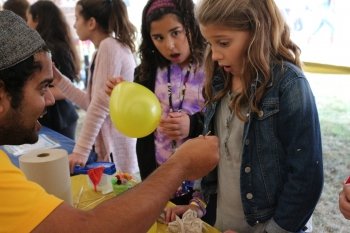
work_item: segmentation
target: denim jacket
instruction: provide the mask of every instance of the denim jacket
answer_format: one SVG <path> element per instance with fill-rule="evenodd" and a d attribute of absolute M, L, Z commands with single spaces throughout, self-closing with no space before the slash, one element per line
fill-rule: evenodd
<path fill-rule="evenodd" d="M 241 198 L 246 221 L 251 225 L 270 220 L 266 228 L 267 232 L 302 232 L 306 223 L 311 216 L 318 201 L 323 187 L 323 169 L 320 127 L 317 110 L 314 97 L 307 80 L 299 68 L 288 62 L 284 62 L 280 65 L 275 64 L 271 70 L 272 78 L 267 90 L 259 106 L 259 114 L 248 112 L 248 120 L 245 124 L 242 141 L 242 159 L 240 175 L 240 182 Z M 217 184 L 217 171 L 215 170 L 202 179 L 201 186 L 206 197 L 216 192 Z M 205 112 L 204 129 L 203 135 L 209 131 L 214 132 L 215 113 L 218 102 L 208 105 Z M 213 93 L 223 89 L 223 77 L 215 76 L 213 82 Z"/>

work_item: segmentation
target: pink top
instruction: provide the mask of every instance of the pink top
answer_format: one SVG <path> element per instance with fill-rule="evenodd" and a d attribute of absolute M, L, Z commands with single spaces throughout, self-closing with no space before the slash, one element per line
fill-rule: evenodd
<path fill-rule="evenodd" d="M 98 155 L 98 161 L 110 161 L 110 153 L 112 153 L 114 161 L 118 170 L 125 172 L 134 173 L 138 171 L 138 167 L 136 155 L 136 139 L 126 137 L 116 130 L 112 124 L 109 113 L 109 96 L 105 93 L 106 81 L 113 76 L 121 76 L 127 81 L 133 81 L 134 70 L 136 65 L 132 52 L 126 47 L 122 45 L 113 38 L 109 37 L 102 41 L 96 53 L 95 66 L 92 78 L 88 84 L 87 90 L 83 91 L 73 85 L 71 81 L 67 78 L 62 79 L 57 86 L 61 89 L 65 96 L 87 112 L 82 128 L 73 151 L 87 157 L 95 143 L 95 149 Z"/>

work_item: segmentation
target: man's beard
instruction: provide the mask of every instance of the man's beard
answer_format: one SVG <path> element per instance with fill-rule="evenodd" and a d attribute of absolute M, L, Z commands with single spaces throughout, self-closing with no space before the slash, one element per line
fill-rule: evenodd
<path fill-rule="evenodd" d="M 13 122 L 11 123 L 0 126 L 0 145 L 12 145 L 31 144 L 36 143 L 38 140 L 38 134 L 35 130 L 34 128 L 30 129 L 21 126 L 21 122 Z"/>

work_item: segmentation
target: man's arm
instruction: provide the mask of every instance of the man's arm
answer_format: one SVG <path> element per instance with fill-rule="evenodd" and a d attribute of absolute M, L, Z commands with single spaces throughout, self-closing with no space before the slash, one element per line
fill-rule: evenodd
<path fill-rule="evenodd" d="M 180 185 L 183 180 L 192 180 L 202 177 L 215 167 L 219 159 L 217 138 L 212 136 L 201 137 L 189 140 L 179 147 L 173 156 L 153 173 L 144 181 L 132 189 L 117 197 L 103 203 L 90 211 L 82 211 L 74 208 L 64 203 L 59 206 L 40 224 L 32 232 L 122 232 L 134 233 L 146 232 L 156 220 L 167 202 Z"/>

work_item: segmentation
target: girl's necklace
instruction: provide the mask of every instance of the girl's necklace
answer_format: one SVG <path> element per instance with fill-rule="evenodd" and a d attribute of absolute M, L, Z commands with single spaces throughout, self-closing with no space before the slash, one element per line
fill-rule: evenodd
<path fill-rule="evenodd" d="M 183 102 L 185 97 L 186 89 L 186 85 L 188 81 L 192 66 L 191 61 L 188 66 L 188 68 L 184 77 L 181 90 L 180 91 L 180 103 L 178 109 L 175 111 L 181 111 L 182 109 Z M 168 66 L 167 73 L 167 82 L 168 92 L 169 106 L 170 112 L 174 112 L 175 110 L 173 103 L 173 97 L 172 99 L 173 94 L 173 90 L 171 80 L 171 70 L 170 66 Z"/>

